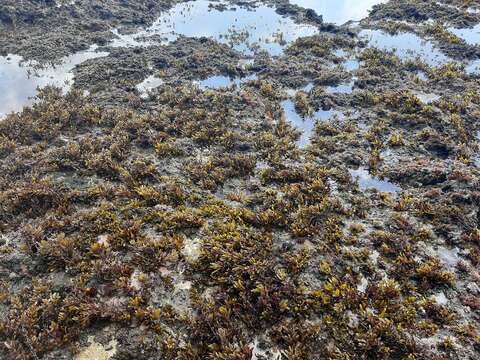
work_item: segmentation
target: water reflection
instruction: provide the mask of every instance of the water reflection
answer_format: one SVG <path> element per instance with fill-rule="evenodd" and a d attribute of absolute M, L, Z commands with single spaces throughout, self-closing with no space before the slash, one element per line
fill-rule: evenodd
<path fill-rule="evenodd" d="M 237 50 L 248 53 L 255 49 L 262 49 L 267 51 L 272 55 L 280 55 L 286 45 L 300 37 L 313 35 L 318 32 L 317 28 L 311 25 L 297 24 L 290 18 L 286 18 L 276 13 L 274 8 L 263 5 L 250 9 L 238 6 L 232 7 L 221 2 L 213 2 L 205 0 L 178 4 L 160 16 L 151 27 L 133 34 L 122 35 L 117 32 L 114 32 L 119 38 L 113 41 L 112 46 L 147 46 L 151 44 L 149 38 L 161 36 L 166 42 L 174 41 L 180 34 L 187 37 L 207 37 L 212 38 L 222 43 L 228 44 Z M 221 11 L 213 6 L 223 5 Z"/>
<path fill-rule="evenodd" d="M 300 89 L 288 88 L 285 90 L 288 97 L 293 98 L 296 96 L 296 95 L 300 90 L 307 93 L 312 92 L 310 91 L 314 88 L 314 84 L 312 83 L 308 83 L 308 84 Z"/>
<path fill-rule="evenodd" d="M 324 0 L 289 0 L 290 3 L 306 8 L 313 9 L 318 15 L 322 15 L 324 22 L 333 23 L 341 25 L 351 20 L 358 21 L 368 16 L 368 13 L 374 5 L 387 2 L 389 0 Z"/>
<path fill-rule="evenodd" d="M 8 113 L 21 110 L 23 106 L 31 104 L 37 93 L 37 87 L 41 88 L 49 85 L 53 85 L 61 88 L 66 91 L 72 86 L 74 77 L 72 70 L 78 65 L 89 59 L 97 58 L 108 55 L 108 53 L 102 52 L 97 52 L 97 46 L 91 46 L 88 50 L 82 51 L 67 57 L 63 59 L 61 64 L 57 66 L 48 68 L 35 70 L 34 63 L 30 62 L 22 63 L 22 57 L 14 55 L 10 55 L 5 57 L 0 57 L 0 92 L 2 95 L 2 100 L 0 103 L 0 118 Z"/>
<path fill-rule="evenodd" d="M 329 109 L 331 110 L 325 110 L 321 109 L 317 111 L 316 111 L 313 116 L 318 119 L 322 121 L 326 121 L 333 120 L 335 119 L 340 120 L 345 118 L 345 116 L 342 112 L 335 110 Z"/>
<path fill-rule="evenodd" d="M 314 85 L 315 84 L 310 83 L 308 84 L 302 88 L 302 91 L 307 92 L 307 93 L 311 91 L 313 89 Z"/>
<path fill-rule="evenodd" d="M 313 114 L 313 116 L 309 116 L 304 118 L 297 113 L 294 102 L 291 100 L 286 100 L 281 103 L 287 121 L 289 122 L 301 131 L 301 136 L 297 143 L 300 148 L 306 147 L 310 142 L 311 136 L 314 131 L 316 121 L 330 121 L 336 119 L 344 119 L 345 115 L 341 112 L 336 110 L 324 110 L 320 109 Z"/>
<path fill-rule="evenodd" d="M 314 121 L 310 118 L 303 118 L 299 115 L 295 109 L 294 101 L 290 100 L 284 100 L 281 104 L 285 114 L 286 120 L 288 121 L 302 132 L 300 139 L 297 141 L 297 145 L 301 148 L 306 147 L 310 142 L 311 135 L 314 129 L 315 125 Z"/>
<path fill-rule="evenodd" d="M 359 35 L 369 40 L 369 45 L 382 50 L 393 50 L 402 60 L 419 58 L 428 65 L 437 66 L 448 62 L 450 59 L 439 50 L 430 42 L 422 39 L 416 35 L 411 33 L 401 33 L 396 35 L 392 35 L 380 30 L 362 30 Z"/>
<path fill-rule="evenodd" d="M 465 69 L 468 74 L 473 75 L 480 75 L 480 60 L 476 60 L 467 65 Z"/>
<path fill-rule="evenodd" d="M 343 59 L 342 65 L 346 68 L 347 71 L 351 72 L 356 70 L 360 67 L 360 63 L 358 59 L 351 57 L 353 56 L 342 49 L 339 49 L 335 51 L 335 55 L 338 57 Z"/>
<path fill-rule="evenodd" d="M 215 75 L 203 80 L 199 80 L 194 82 L 196 84 L 202 89 L 228 87 L 233 85 L 240 86 L 244 83 L 248 81 L 256 79 L 256 75 L 252 75 L 245 77 L 240 78 L 236 77 L 237 78 L 231 78 L 226 76 L 220 75 Z"/>
<path fill-rule="evenodd" d="M 345 94 L 349 94 L 353 92 L 354 84 L 354 80 L 349 81 L 351 82 L 346 83 L 342 83 L 338 85 L 334 86 L 328 86 L 326 89 L 327 93 L 332 93 L 330 94 L 338 93 Z"/>
<path fill-rule="evenodd" d="M 472 28 L 461 28 L 463 29 L 449 28 L 448 30 L 465 41 L 467 44 L 475 46 L 480 44 L 480 24 L 479 24 Z"/>
<path fill-rule="evenodd" d="M 386 180 L 382 180 L 378 178 L 373 176 L 369 173 L 367 169 L 361 167 L 356 170 L 349 170 L 352 177 L 358 181 L 360 189 L 363 190 L 371 189 L 375 189 L 381 192 L 397 193 L 402 190 L 400 187 Z"/>
<path fill-rule="evenodd" d="M 353 71 L 357 70 L 360 66 L 360 62 L 356 59 L 347 59 L 343 64 L 348 71 Z"/>
<path fill-rule="evenodd" d="M 255 80 L 257 78 L 255 74 L 244 77 L 238 77 L 232 78 L 227 76 L 219 75 L 215 75 L 207 78 L 203 80 L 195 80 L 193 83 L 203 90 L 208 89 L 224 88 L 232 86 L 240 86 L 244 83 L 251 80 Z M 136 87 L 140 94 L 141 98 L 148 98 L 150 91 L 164 84 L 164 80 L 154 75 L 151 75 L 140 83 L 136 85 Z"/>
<path fill-rule="evenodd" d="M 429 79 L 426 73 L 422 71 L 418 71 L 417 70 L 416 75 L 420 80 L 425 82 L 429 80 Z"/>

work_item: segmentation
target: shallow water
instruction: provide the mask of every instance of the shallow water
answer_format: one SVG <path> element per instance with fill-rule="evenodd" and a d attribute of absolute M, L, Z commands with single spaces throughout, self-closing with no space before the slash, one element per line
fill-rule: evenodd
<path fill-rule="evenodd" d="M 471 75 L 480 75 L 480 60 L 475 60 L 468 64 L 465 69 L 466 72 Z"/>
<path fill-rule="evenodd" d="M 303 148 L 310 144 L 310 139 L 312 134 L 315 127 L 315 121 L 311 118 L 303 118 L 299 115 L 295 109 L 294 101 L 288 100 L 284 100 L 281 104 L 285 114 L 286 120 L 297 128 L 302 131 L 301 138 L 297 141 L 297 145 L 301 148 Z"/>
<path fill-rule="evenodd" d="M 360 189 L 363 190 L 371 189 L 375 189 L 381 192 L 397 193 L 402 190 L 400 187 L 394 184 L 387 180 L 382 180 L 377 177 L 372 176 L 365 168 L 360 168 L 356 170 L 349 170 L 352 177 L 358 181 Z"/>
<path fill-rule="evenodd" d="M 297 145 L 301 148 L 303 148 L 310 144 L 311 140 L 311 136 L 315 128 L 315 124 L 317 120 L 322 121 L 326 121 L 334 119 L 342 119 L 345 117 L 343 113 L 339 111 L 335 110 L 323 110 L 321 109 L 314 113 L 313 116 L 309 116 L 304 118 L 297 113 L 294 102 L 291 100 L 284 100 L 281 104 L 285 114 L 286 120 L 299 129 L 302 133 L 300 138 L 297 142 Z"/>
<path fill-rule="evenodd" d="M 335 51 L 336 56 L 344 59 L 342 63 L 341 64 L 347 71 L 351 72 L 356 70 L 360 67 L 360 63 L 358 59 L 351 57 L 353 56 L 342 49 L 340 49 Z"/>
<path fill-rule="evenodd" d="M 202 90 L 209 89 L 213 89 L 225 87 L 229 87 L 234 85 L 239 86 L 248 81 L 256 79 L 256 75 L 251 75 L 241 78 L 237 77 L 233 78 L 221 75 L 215 75 L 202 80 L 196 80 L 192 82 Z M 164 80 L 155 76 L 156 75 L 151 75 L 136 86 L 137 90 L 139 91 L 142 98 L 148 98 L 149 92 L 158 87 L 164 84 Z"/>
<path fill-rule="evenodd" d="M 313 9 L 318 15 L 322 15 L 324 22 L 333 23 L 340 25 L 352 20 L 353 21 L 358 21 L 368 16 L 368 13 L 374 5 L 387 2 L 387 0 L 289 0 L 290 3 L 306 8 Z"/>
<path fill-rule="evenodd" d="M 226 76 L 220 75 L 215 75 L 203 80 L 199 80 L 194 82 L 196 84 L 202 89 L 212 88 L 216 88 L 229 87 L 233 85 L 240 86 L 244 83 L 248 81 L 256 79 L 256 75 L 251 75 L 246 77 L 240 78 L 231 78 Z"/>
<path fill-rule="evenodd" d="M 314 84 L 310 83 L 308 84 L 302 88 L 302 91 L 306 92 L 310 92 L 314 87 Z"/>
<path fill-rule="evenodd" d="M 318 32 L 317 28 L 313 26 L 296 24 L 292 19 L 284 17 L 276 13 L 274 8 L 263 5 L 250 9 L 238 6 L 233 7 L 228 5 L 226 10 L 221 11 L 211 7 L 212 4 L 223 4 L 219 2 L 212 2 L 205 0 L 200 0 L 193 2 L 181 3 L 167 11 L 151 26 L 134 34 L 122 35 L 115 33 L 119 38 L 113 41 L 112 46 L 147 46 L 151 44 L 147 38 L 153 36 L 159 36 L 167 42 L 173 41 L 180 35 L 191 37 L 205 37 L 212 38 L 222 43 L 231 45 L 235 49 L 247 53 L 251 53 L 253 49 L 260 49 L 268 51 L 272 55 L 280 55 L 286 45 L 300 37 L 312 35 Z"/>
<path fill-rule="evenodd" d="M 459 29 L 453 28 L 449 28 L 448 30 L 465 41 L 467 44 L 475 46 L 480 44 L 480 24 L 477 24 L 475 27 L 471 28 L 463 28 Z"/>
<path fill-rule="evenodd" d="M 416 75 L 420 80 L 425 82 L 429 80 L 429 79 L 426 73 L 422 71 L 418 71 L 417 70 Z"/>
<path fill-rule="evenodd" d="M 351 58 L 343 62 L 343 66 L 348 70 L 346 71 L 353 71 L 357 70 L 360 66 L 360 64 L 359 60 Z"/>
<path fill-rule="evenodd" d="M 409 59 L 415 60 L 417 58 L 432 66 L 437 66 L 449 62 L 449 58 L 445 55 L 430 42 L 422 39 L 413 33 L 401 33 L 396 35 L 392 35 L 380 30 L 362 30 L 359 35 L 369 40 L 369 45 L 382 50 L 393 50 L 402 60 Z"/>
<path fill-rule="evenodd" d="M 307 93 L 308 93 L 314 88 L 314 84 L 312 83 L 308 83 L 307 85 L 300 89 L 289 88 L 285 90 L 287 94 L 290 98 L 294 98 L 299 91 L 303 91 Z"/>
<path fill-rule="evenodd" d="M 321 121 L 326 121 L 334 119 L 344 119 L 345 115 L 341 112 L 336 110 L 329 109 L 331 110 L 326 110 L 320 109 L 314 113 L 313 117 L 318 119 Z"/>
<path fill-rule="evenodd" d="M 332 94 L 334 93 L 349 94 L 353 92 L 354 84 L 354 80 L 349 81 L 351 82 L 346 83 L 342 83 L 336 86 L 328 86 L 326 89 L 327 93 L 331 93 Z"/>
<path fill-rule="evenodd" d="M 32 104 L 33 98 L 38 94 L 37 87 L 41 88 L 49 85 L 53 85 L 61 88 L 65 91 L 69 90 L 73 83 L 74 76 L 72 70 L 78 65 L 87 60 L 108 55 L 106 52 L 96 52 L 98 46 L 91 46 L 88 50 L 82 51 L 67 57 L 63 59 L 61 64 L 54 67 L 48 67 L 43 69 L 35 70 L 34 63 L 30 62 L 22 63 L 22 57 L 14 55 L 10 55 L 6 57 L 0 57 L 0 92 L 2 95 L 2 100 L 0 103 L 0 117 L 1 117 L 13 111 L 20 111 L 24 106 Z"/>

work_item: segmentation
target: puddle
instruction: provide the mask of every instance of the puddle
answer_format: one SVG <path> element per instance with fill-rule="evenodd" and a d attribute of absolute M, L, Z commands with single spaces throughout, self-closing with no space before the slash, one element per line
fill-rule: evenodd
<path fill-rule="evenodd" d="M 310 83 L 308 84 L 304 87 L 302 89 L 303 91 L 308 93 L 309 92 L 313 89 L 314 85 L 315 84 Z"/>
<path fill-rule="evenodd" d="M 285 90 L 287 95 L 291 98 L 294 98 L 296 95 L 300 90 L 305 92 L 308 93 L 314 88 L 314 84 L 312 83 L 310 83 L 308 84 L 299 90 L 300 89 L 297 89 L 289 88 Z"/>
<path fill-rule="evenodd" d="M 329 86 L 326 88 L 326 92 L 331 94 L 338 93 L 345 94 L 349 94 L 353 92 L 354 84 L 354 80 L 353 80 L 348 83 L 343 83 L 336 86 Z"/>
<path fill-rule="evenodd" d="M 166 12 L 151 26 L 134 34 L 119 35 L 118 31 L 113 32 L 119 37 L 110 44 L 115 47 L 136 46 L 148 46 L 152 44 L 148 39 L 153 36 L 161 38 L 170 43 L 181 35 L 188 37 L 205 37 L 212 38 L 245 53 L 251 53 L 253 49 L 262 49 L 267 51 L 273 56 L 281 54 L 285 46 L 300 37 L 315 35 L 318 31 L 315 26 L 296 24 L 292 19 L 284 17 L 276 13 L 275 9 L 262 4 L 252 10 L 237 5 L 233 6 L 220 2 L 212 2 L 205 0 L 178 4 Z M 211 5 L 226 5 L 225 10 L 221 11 L 211 7 Z"/>
<path fill-rule="evenodd" d="M 468 44 L 473 46 L 478 45 L 480 44 L 480 24 L 477 24 L 475 27 L 471 28 L 463 28 L 459 29 L 455 28 L 448 28 L 448 32 L 449 31 L 455 35 L 462 39 Z"/>
<path fill-rule="evenodd" d="M 105 52 L 96 52 L 98 46 L 93 45 L 87 50 L 76 53 L 63 59 L 62 63 L 54 67 L 36 70 L 34 68 L 35 63 L 30 62 L 22 63 L 22 57 L 14 55 L 10 55 L 5 57 L 0 57 L 0 92 L 2 95 L 2 102 L 0 102 L 0 117 L 1 117 L 13 111 L 20 111 L 24 106 L 33 104 L 33 99 L 37 94 L 37 87 L 41 88 L 49 85 L 53 85 L 61 88 L 65 91 L 68 91 L 72 85 L 74 76 L 72 70 L 78 65 L 88 60 L 109 55 Z"/>
<path fill-rule="evenodd" d="M 137 89 L 140 93 L 142 98 L 148 98 L 148 95 L 150 91 L 162 85 L 164 82 L 163 80 L 153 75 L 148 76 L 146 79 L 136 86 Z"/>
<path fill-rule="evenodd" d="M 343 65 L 347 71 L 351 72 L 357 70 L 360 66 L 360 62 L 345 51 L 341 49 L 335 51 L 335 56 L 345 59 L 342 63 L 342 67 Z"/>
<path fill-rule="evenodd" d="M 300 6 L 304 8 L 313 9 L 318 15 L 322 15 L 324 22 L 333 23 L 340 25 L 350 21 L 358 21 L 368 16 L 369 12 L 374 5 L 387 2 L 387 0 L 324 0 L 289 0 L 290 3 Z"/>
<path fill-rule="evenodd" d="M 437 66 L 449 62 L 449 58 L 440 51 L 430 42 L 422 39 L 416 35 L 411 33 L 401 33 L 394 36 L 380 30 L 362 30 L 359 35 L 369 40 L 369 45 L 378 49 L 392 51 L 403 60 L 409 59 L 414 60 L 418 58 L 430 66 Z"/>
<path fill-rule="evenodd" d="M 429 79 L 426 73 L 422 71 L 418 71 L 417 70 L 416 75 L 421 81 L 427 82 Z"/>
<path fill-rule="evenodd" d="M 256 79 L 256 75 L 251 75 L 246 77 L 240 78 L 231 78 L 226 76 L 220 75 L 215 75 L 217 76 L 212 76 L 204 80 L 194 81 L 194 84 L 198 85 L 201 89 L 229 87 L 233 85 L 240 86 L 244 83 L 248 81 Z"/>
<path fill-rule="evenodd" d="M 400 187 L 392 183 L 387 180 L 381 180 L 377 177 L 372 176 L 365 168 L 360 168 L 356 170 L 349 170 L 352 177 L 358 181 L 360 189 L 363 190 L 371 189 L 375 189 L 381 192 L 397 193 L 402 190 Z"/>
<path fill-rule="evenodd" d="M 466 66 L 465 71 L 468 73 L 466 74 L 475 75 L 480 75 L 480 59 L 478 60 L 472 61 L 471 63 Z"/>
<path fill-rule="evenodd" d="M 360 66 L 360 62 L 358 60 L 354 59 L 347 59 L 343 64 L 343 65 L 347 70 L 348 71 L 353 71 L 357 70 Z"/>
<path fill-rule="evenodd" d="M 148 38 L 154 37 L 152 36 L 156 35 L 160 35 L 155 33 L 148 30 L 143 30 L 139 32 L 130 34 L 121 34 L 117 29 L 113 29 L 112 32 L 116 37 L 109 44 L 109 46 L 116 48 L 145 47 L 155 45 L 159 43 Z M 170 33 L 166 34 L 161 34 L 161 40 L 159 44 L 164 45 L 168 44 L 169 41 L 173 41 L 177 38 L 173 34 Z"/>
<path fill-rule="evenodd" d="M 295 97 L 299 90 L 290 88 L 289 88 L 285 90 L 288 97 L 293 98 Z"/>
<path fill-rule="evenodd" d="M 433 93 L 426 93 L 418 91 L 413 91 L 413 93 L 422 103 L 427 104 L 433 103 L 441 98 L 441 96 Z"/>
<path fill-rule="evenodd" d="M 204 36 L 213 38 L 220 42 L 229 44 L 236 49 L 247 53 L 256 48 L 265 50 L 274 55 L 280 55 L 286 45 L 300 37 L 313 35 L 319 31 L 314 26 L 295 24 L 293 20 L 277 14 L 273 8 L 262 5 L 252 10 L 240 7 L 232 8 L 222 11 L 210 8 L 211 4 L 222 4 L 221 2 L 200 1 L 178 4 L 164 14 L 149 28 L 133 34 L 123 35 L 119 34 L 117 30 L 112 30 L 118 37 L 111 42 L 110 46 L 117 47 L 148 46 L 151 36 L 159 36 L 167 41 L 173 41 L 180 35 L 196 37 Z M 48 85 L 54 85 L 67 90 L 71 87 L 73 80 L 72 69 L 86 60 L 109 55 L 104 52 L 96 52 L 97 46 L 93 46 L 89 49 L 65 58 L 61 65 L 40 70 L 34 72 L 31 64 L 20 65 L 22 58 L 17 56 L 0 57 L 0 91 L 5 95 L 0 106 L 0 118 L 10 112 L 21 110 L 23 106 L 31 104 L 37 92 L 37 87 L 44 87 Z M 199 82 L 201 88 L 228 86 L 235 84 L 239 85 L 250 78 L 240 80 L 216 77 Z M 160 85 L 160 79 L 150 77 L 136 87 L 143 97 L 147 96 L 148 91 Z M 250 59 L 245 66 L 252 64 Z"/>
<path fill-rule="evenodd" d="M 303 132 L 300 138 L 297 142 L 297 145 L 301 148 L 303 148 L 310 144 L 310 138 L 315 127 L 315 121 L 311 118 L 303 118 L 296 112 L 294 102 L 290 100 L 284 100 L 281 104 L 285 114 L 286 120 L 288 121 L 297 128 Z"/>
<path fill-rule="evenodd" d="M 302 134 L 300 138 L 297 142 L 297 145 L 301 148 L 303 148 L 310 144 L 310 139 L 315 127 L 316 120 L 325 121 L 331 120 L 336 118 L 341 119 L 345 118 L 342 112 L 335 110 L 320 110 L 314 113 L 313 116 L 304 118 L 297 113 L 294 102 L 291 100 L 284 100 L 281 104 L 285 114 L 286 120 L 302 131 Z"/>
<path fill-rule="evenodd" d="M 326 121 L 334 119 L 344 119 L 345 115 L 341 112 L 336 110 L 326 110 L 320 109 L 313 114 L 313 117 L 318 119 L 322 121 Z"/>

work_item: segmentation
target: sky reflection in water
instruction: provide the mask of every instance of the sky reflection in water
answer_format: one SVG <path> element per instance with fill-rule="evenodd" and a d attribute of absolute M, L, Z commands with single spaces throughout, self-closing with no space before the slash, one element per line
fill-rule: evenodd
<path fill-rule="evenodd" d="M 387 2 L 387 0 L 308 0 L 289 0 L 291 4 L 294 4 L 306 8 L 313 9 L 318 15 L 322 15 L 324 22 L 334 23 L 340 25 L 341 25 L 351 20 L 358 21 L 368 16 L 368 13 L 374 5 Z"/>
<path fill-rule="evenodd" d="M 23 58 L 15 55 L 11 55 L 4 57 L 0 57 L 0 92 L 2 95 L 2 100 L 0 103 L 0 118 L 11 112 L 21 110 L 23 106 L 31 104 L 33 100 L 32 97 L 36 96 L 38 87 L 42 88 L 48 85 L 53 85 L 61 88 L 67 91 L 71 86 L 73 82 L 73 75 L 72 70 L 78 65 L 89 59 L 97 58 L 108 55 L 108 53 L 102 52 L 96 52 L 97 47 L 93 46 L 89 49 L 64 58 L 61 64 L 57 66 L 38 70 L 34 70 L 31 63 L 27 63 L 21 64 Z"/>
<path fill-rule="evenodd" d="M 250 9 L 244 7 L 227 5 L 226 9 L 218 10 L 209 5 L 216 4 L 206 0 L 200 0 L 193 2 L 181 3 L 166 12 L 150 27 L 133 34 L 121 35 L 115 32 L 120 38 L 115 40 L 112 45 L 117 47 L 130 46 L 147 46 L 152 43 L 147 39 L 155 35 L 164 38 L 164 44 L 173 41 L 180 35 L 188 37 L 205 37 L 212 38 L 222 43 L 231 45 L 237 50 L 247 53 L 251 53 L 250 48 L 256 48 L 266 50 L 272 55 L 280 55 L 287 44 L 300 37 L 313 35 L 318 32 L 316 27 L 309 25 L 296 24 L 292 19 L 284 17 L 276 12 L 274 8 L 263 5 Z"/>

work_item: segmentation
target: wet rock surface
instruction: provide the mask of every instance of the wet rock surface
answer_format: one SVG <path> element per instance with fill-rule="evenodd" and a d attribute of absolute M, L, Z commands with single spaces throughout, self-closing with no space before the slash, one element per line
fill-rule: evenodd
<path fill-rule="evenodd" d="M 479 1 L 375 1 L 354 9 L 351 1 L 311 2 L 307 0 L 223 1 L 4 1 L 0 5 L 0 85 L 4 98 L 0 112 L 0 359 L 477 359 L 480 355 L 480 77 L 475 65 L 480 59 L 477 35 L 480 13 Z"/>

